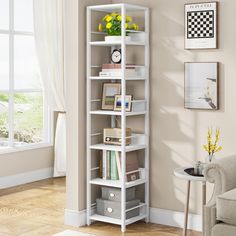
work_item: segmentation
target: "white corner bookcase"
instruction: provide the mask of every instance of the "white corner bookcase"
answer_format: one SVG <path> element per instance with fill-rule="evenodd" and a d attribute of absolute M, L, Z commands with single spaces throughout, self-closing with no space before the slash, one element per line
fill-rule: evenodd
<path fill-rule="evenodd" d="M 100 221 L 120 225 L 123 233 L 126 229 L 126 226 L 140 220 L 144 220 L 149 223 L 149 9 L 143 6 L 124 4 L 111 4 L 107 5 L 87 6 L 87 103 L 87 191 L 87 225 L 89 225 L 94 221 Z M 101 110 L 101 96 L 91 88 L 97 85 L 101 91 L 101 84 L 105 82 L 117 82 L 121 83 L 121 88 L 122 104 L 124 104 L 126 94 L 131 82 L 133 87 L 137 83 L 141 83 L 143 97 L 137 99 L 134 97 L 132 103 L 132 112 L 126 112 L 123 105 L 121 111 L 113 111 Z M 107 186 L 121 189 L 121 219 L 116 219 L 96 214 L 96 202 L 94 197 L 100 186 Z M 122 33 L 121 41 L 111 42 L 106 42 L 104 39 L 105 34 L 97 31 L 94 25 L 99 23 L 94 19 L 94 14 L 105 14 L 108 12 L 119 12 L 122 16 Z M 101 150 L 119 151 L 121 154 L 121 164 L 122 176 L 120 180 L 106 180 L 99 178 L 97 173 L 99 169 L 97 158 L 99 158 Z M 122 59 L 121 66 L 122 76 L 118 77 L 100 77 L 98 72 L 101 68 L 102 63 L 106 63 L 101 55 L 100 64 L 94 64 L 94 50 L 99 47 L 106 48 L 107 52 L 107 57 L 109 60 L 111 51 L 116 48 L 121 48 L 122 52 Z M 142 166 L 145 173 L 141 175 L 139 179 L 130 182 L 126 182 L 126 153 L 141 150 Z M 126 220 L 126 213 L 133 209 L 126 209 L 126 189 L 132 187 L 139 187 L 141 185 L 143 189 L 143 199 L 139 206 L 134 207 L 140 209 L 138 216 Z M 129 47 L 142 48 L 142 64 L 136 64 L 135 67 L 138 72 L 137 77 L 125 77 L 125 71 L 127 60 L 127 52 Z M 107 145 L 103 144 L 102 139 L 102 134 L 103 128 L 115 127 L 116 120 L 119 119 L 122 132 L 122 139 L 121 146 Z M 137 119 L 142 116 L 143 124 L 143 132 L 132 133 L 131 137 L 132 143 L 126 146 L 126 130 L 128 119 Z M 139 31 L 125 30 L 125 14 L 137 14 L 143 15 L 142 23 L 142 27 Z M 94 125 L 99 126 L 103 118 L 109 123 L 109 127 L 96 128 L 96 131 L 92 130 Z M 131 41 L 127 42 L 125 37 L 127 33 L 131 36 Z"/>

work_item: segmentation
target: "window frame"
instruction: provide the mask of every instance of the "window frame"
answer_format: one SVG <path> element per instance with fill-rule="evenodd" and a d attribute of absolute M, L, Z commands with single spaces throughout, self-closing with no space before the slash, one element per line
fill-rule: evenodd
<path fill-rule="evenodd" d="M 52 130 L 53 124 L 53 117 L 52 113 L 44 96 L 43 97 L 43 138 L 42 136 L 43 141 L 36 143 L 28 144 L 20 146 L 14 146 L 14 94 L 19 93 L 27 93 L 40 92 L 43 96 L 45 92 L 43 88 L 39 89 L 14 89 L 14 38 L 16 35 L 33 37 L 35 32 L 30 32 L 24 31 L 14 30 L 14 0 L 9 0 L 9 30 L 4 30 L 0 29 L 0 35 L 8 35 L 9 39 L 9 89 L 0 89 L 0 93 L 4 93 L 8 95 L 8 119 L 9 129 L 8 142 L 8 146 L 0 148 L 0 154 L 3 153 L 18 151 L 30 149 L 36 149 L 42 147 L 52 146 L 53 144 L 52 140 L 53 128 Z"/>

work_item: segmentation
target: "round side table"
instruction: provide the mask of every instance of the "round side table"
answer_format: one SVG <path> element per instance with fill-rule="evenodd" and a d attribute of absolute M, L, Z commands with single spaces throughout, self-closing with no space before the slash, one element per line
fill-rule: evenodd
<path fill-rule="evenodd" d="M 204 206 L 206 203 L 206 181 L 204 176 L 196 176 L 188 174 L 185 170 L 186 170 L 194 167 L 182 167 L 174 170 L 174 175 L 179 178 L 182 179 L 187 180 L 187 192 L 185 206 L 185 216 L 183 232 L 183 236 L 187 236 L 187 227 L 188 221 L 189 205 L 190 191 L 191 181 L 195 181 L 202 182 L 202 233 L 203 231 L 203 222 L 204 224 L 203 216 L 204 216 L 203 212 Z"/>

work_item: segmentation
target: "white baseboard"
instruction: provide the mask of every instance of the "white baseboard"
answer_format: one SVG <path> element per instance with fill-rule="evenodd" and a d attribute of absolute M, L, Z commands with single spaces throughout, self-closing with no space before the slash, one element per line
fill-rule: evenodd
<path fill-rule="evenodd" d="M 80 227 L 86 225 L 86 210 L 81 211 L 77 211 L 73 210 L 65 209 L 64 220 L 65 225 L 67 225 L 75 227 Z"/>
<path fill-rule="evenodd" d="M 182 228 L 184 223 L 184 214 L 183 212 L 179 212 L 168 210 L 156 208 L 150 208 L 150 222 L 152 223 L 171 226 L 176 227 Z M 80 211 L 74 211 L 66 209 L 65 212 L 65 224 L 68 225 L 76 227 L 80 227 L 86 225 L 86 210 Z M 202 229 L 202 219 L 201 215 L 189 214 L 188 221 L 188 229 L 191 229 L 197 231 L 201 231 Z"/>
<path fill-rule="evenodd" d="M 150 222 L 153 223 L 164 225 L 166 225 L 176 227 L 183 228 L 184 222 L 184 214 L 183 212 L 179 212 L 168 210 L 156 208 L 152 208 L 151 206 L 150 211 Z M 202 231 L 202 218 L 200 215 L 190 214 L 188 216 L 188 229 L 194 230 L 197 231 Z"/>
<path fill-rule="evenodd" d="M 3 189 L 16 186 L 33 182 L 49 178 L 53 177 L 53 169 L 51 166 L 50 168 L 46 168 L 28 172 L 22 173 L 16 175 L 0 177 L 0 189 Z"/>

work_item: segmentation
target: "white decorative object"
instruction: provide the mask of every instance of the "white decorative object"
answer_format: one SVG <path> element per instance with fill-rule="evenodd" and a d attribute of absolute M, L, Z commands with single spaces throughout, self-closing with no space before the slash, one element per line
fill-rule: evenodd
<path fill-rule="evenodd" d="M 143 6 L 128 4 L 109 4 L 105 5 L 88 6 L 87 9 L 87 96 L 87 154 L 86 158 L 87 164 L 87 225 L 90 225 L 92 221 L 98 221 L 120 225 L 123 233 L 128 225 L 144 219 L 149 223 L 149 65 L 149 9 Z M 92 41 L 93 37 L 90 35 L 97 35 L 97 32 L 92 32 L 91 29 L 94 21 L 93 16 L 95 11 L 101 12 L 121 12 L 121 16 L 125 16 L 128 11 L 136 12 L 138 13 L 142 12 L 145 31 L 137 31 L 132 34 L 136 34 L 135 41 L 133 37 L 127 36 L 128 30 L 126 30 L 124 21 L 122 21 L 122 36 L 105 36 L 104 41 Z M 124 105 L 120 111 L 108 110 L 101 110 L 101 98 L 96 96 L 97 93 L 91 93 L 91 88 L 100 85 L 97 83 L 93 83 L 93 81 L 104 80 L 112 81 L 114 77 L 121 85 L 122 104 L 125 104 L 125 98 L 128 94 L 126 90 L 126 84 L 128 80 L 133 80 L 134 87 L 140 79 L 144 81 L 142 88 L 144 95 L 142 100 L 132 100 L 133 107 L 131 112 L 127 112 Z M 93 208 L 92 190 L 93 186 L 103 186 L 120 188 L 121 192 L 121 218 L 117 219 L 110 217 L 96 214 Z M 121 73 L 116 76 L 105 76 L 107 77 L 96 76 L 92 72 L 93 65 L 92 60 L 95 47 L 110 47 L 111 51 L 117 48 L 121 49 L 122 54 L 121 63 Z M 110 128 L 114 128 L 117 121 L 116 117 L 120 116 L 121 138 L 122 141 L 120 146 L 112 145 L 107 145 L 103 143 L 99 143 L 99 139 L 93 139 L 93 137 L 97 137 L 102 135 L 94 131 L 92 121 L 95 121 L 97 115 L 103 116 L 106 120 L 108 115 L 112 123 Z M 116 151 L 121 153 L 121 174 L 119 180 L 104 179 L 97 175 L 99 168 L 91 164 L 98 161 L 100 149 L 100 153 L 108 151 Z M 127 152 L 139 151 L 137 150 L 144 150 L 143 160 L 145 171 L 145 178 L 139 178 L 133 181 L 126 182 L 126 156 Z M 126 220 L 126 188 L 144 185 L 145 197 L 144 202 L 140 203 L 137 207 L 140 211 L 140 215 Z M 144 56 L 144 65 L 132 65 L 139 74 L 135 77 L 127 77 L 125 70 L 127 63 L 126 59 L 127 55 L 127 49 L 130 45 L 137 46 L 143 46 Z M 131 138 L 132 140 L 130 145 L 126 145 L 126 138 L 125 131 L 127 127 L 126 122 L 127 116 L 131 116 L 136 117 L 140 116 L 144 117 L 144 132 L 140 134 L 132 133 Z M 106 56 L 110 59 L 110 52 Z"/>
<path fill-rule="evenodd" d="M 204 3 L 185 4 L 185 49 L 213 49 L 217 48 L 217 34 L 218 36 L 217 27 L 217 2 L 210 2 Z"/>
<path fill-rule="evenodd" d="M 105 36 L 105 41 L 108 42 L 121 42 L 122 38 L 122 36 Z M 130 36 L 126 36 L 125 38 L 126 42 L 130 42 L 131 41 L 131 37 Z"/>

